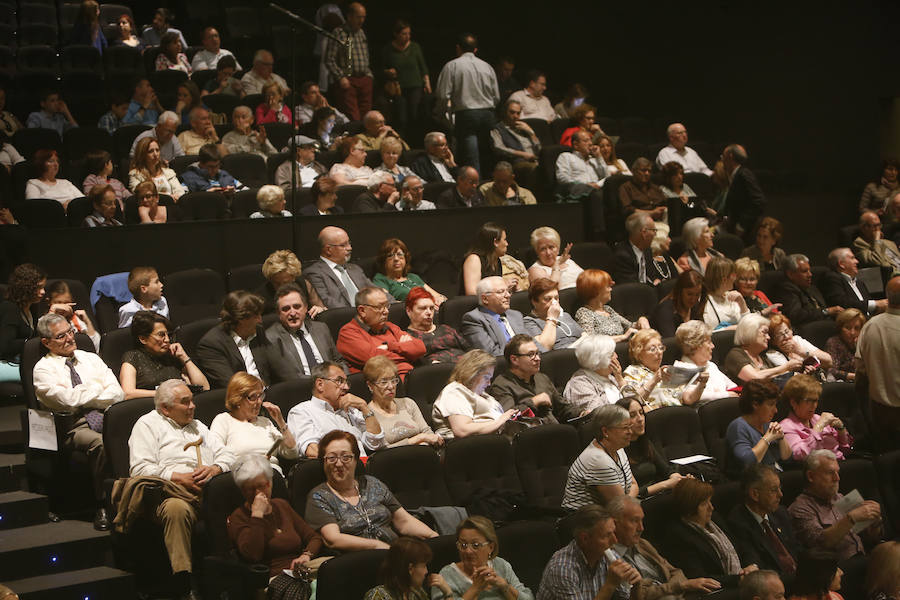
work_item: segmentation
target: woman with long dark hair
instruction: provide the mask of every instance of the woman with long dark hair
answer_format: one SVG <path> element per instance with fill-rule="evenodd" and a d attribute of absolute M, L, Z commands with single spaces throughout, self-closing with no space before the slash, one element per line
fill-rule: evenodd
<path fill-rule="evenodd" d="M 467 295 L 475 295 L 475 288 L 481 279 L 491 276 L 502 276 L 502 270 L 501 257 L 506 254 L 508 243 L 505 230 L 502 226 L 492 222 L 487 222 L 481 226 L 463 261 L 461 284 L 461 293 Z"/>
<path fill-rule="evenodd" d="M 646 435 L 644 402 L 635 394 L 627 391 L 625 396 L 615 403 L 628 411 L 631 418 L 631 441 L 625 449 L 634 479 L 639 483 L 637 498 L 645 498 L 673 488 L 683 476 L 672 469 L 662 453 L 653 441 Z"/>
<path fill-rule="evenodd" d="M 425 591 L 425 587 L 439 588 L 443 593 L 445 598 L 451 597 L 452 591 L 440 574 L 428 574 L 428 564 L 434 556 L 429 546 L 420 540 L 403 536 L 393 542 L 380 568 L 378 578 L 380 585 L 369 590 L 363 600 L 427 600 L 432 597 Z"/>
<path fill-rule="evenodd" d="M 706 300 L 703 285 L 703 276 L 696 271 L 688 269 L 679 275 L 671 292 L 652 310 L 649 320 L 652 327 L 660 332 L 661 336 L 665 338 L 674 336 L 679 325 L 691 320 L 702 320 Z"/>

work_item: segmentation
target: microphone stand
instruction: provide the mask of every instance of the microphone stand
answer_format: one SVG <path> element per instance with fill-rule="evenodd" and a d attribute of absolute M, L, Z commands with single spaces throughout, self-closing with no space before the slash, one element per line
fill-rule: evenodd
<path fill-rule="evenodd" d="M 339 37 L 332 33 L 275 3 L 269 3 L 269 7 L 279 12 L 295 23 L 299 23 L 309 29 L 346 47 L 348 68 L 351 63 L 352 51 L 352 40 L 342 41 Z M 292 121 L 295 133 L 290 137 L 290 160 L 293 164 L 291 170 L 291 205 L 296 212 L 296 185 L 297 181 L 296 152 L 296 137 L 298 129 L 296 122 L 296 110 L 292 105 Z M 296 47 L 294 38 L 296 29 L 291 27 L 291 67 L 292 71 L 291 76 L 293 96 L 296 100 L 297 90 Z"/>

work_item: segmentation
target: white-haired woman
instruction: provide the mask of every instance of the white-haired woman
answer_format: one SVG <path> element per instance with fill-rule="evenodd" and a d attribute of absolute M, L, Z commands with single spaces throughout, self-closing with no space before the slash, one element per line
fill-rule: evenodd
<path fill-rule="evenodd" d="M 257 193 L 257 200 L 260 210 L 249 215 L 251 219 L 264 218 L 291 217 L 292 213 L 284 209 L 286 202 L 284 191 L 280 186 L 272 185 L 263 185 Z"/>
<path fill-rule="evenodd" d="M 615 404 L 600 407 L 596 412 L 591 423 L 595 438 L 582 452 L 569 469 L 562 503 L 562 507 L 572 510 L 576 510 L 588 504 L 596 504 L 605 505 L 609 500 L 624 494 L 636 497 L 639 490 L 632 474 L 629 461 L 624 449 L 631 441 L 631 428 L 632 420 L 629 411 Z"/>
<path fill-rule="evenodd" d="M 659 282 L 677 278 L 681 271 L 676 263 L 669 254 L 671 241 L 668 231 L 663 228 L 657 228 L 656 233 L 651 243 L 651 251 L 653 260 L 647 268 L 648 272 L 648 278 L 655 282 Z"/>
<path fill-rule="evenodd" d="M 288 598 L 299 597 L 307 583 L 285 574 L 284 570 L 291 570 L 317 556 L 323 547 L 323 538 L 293 510 L 289 502 L 279 498 L 272 498 L 273 467 L 263 455 L 247 455 L 231 473 L 246 502 L 233 511 L 227 520 L 227 529 L 230 540 L 240 556 L 248 562 L 268 564 L 270 577 L 268 598 Z"/>
<path fill-rule="evenodd" d="M 625 384 L 620 363 L 615 351 L 615 343 L 612 337 L 604 335 L 588 335 L 582 339 L 575 351 L 576 357 L 581 368 L 575 372 L 565 387 L 563 394 L 565 401 L 580 410 L 580 415 L 585 415 L 604 405 L 613 404 L 621 397 L 620 388 Z"/>
<path fill-rule="evenodd" d="M 675 337 L 682 350 L 682 358 L 673 362 L 672 370 L 699 370 L 696 379 L 683 385 L 681 391 L 681 403 L 690 406 L 716 399 L 737 395 L 733 389 L 737 387 L 735 383 L 720 371 L 718 367 L 712 360 L 714 345 L 711 339 L 711 329 L 703 321 L 691 320 L 683 323 L 676 329 Z"/>
<path fill-rule="evenodd" d="M 554 228 L 545 226 L 533 230 L 530 237 L 530 243 L 536 254 L 537 259 L 528 270 L 529 279 L 532 283 L 541 278 L 546 278 L 557 283 L 560 290 L 575 287 L 577 277 L 583 270 L 569 255 L 573 243 L 569 243 L 565 246 L 560 255 L 561 239 L 558 232 Z"/>
<path fill-rule="evenodd" d="M 713 256 L 707 264 L 704 276 L 704 286 L 707 292 L 707 298 L 703 314 L 703 321 L 714 330 L 734 328 L 742 316 L 750 312 L 744 298 L 741 293 L 733 289 L 737 275 L 734 262 L 724 256 Z"/>
<path fill-rule="evenodd" d="M 685 253 L 678 259 L 678 265 L 683 270 L 693 269 L 704 275 L 706 267 L 712 257 L 717 256 L 723 256 L 719 252 L 713 249 L 713 235 L 707 219 L 702 217 L 694 217 L 685 223 L 681 233 L 686 249 Z"/>
<path fill-rule="evenodd" d="M 802 369 L 802 362 L 795 357 L 776 367 L 766 355 L 768 349 L 770 337 L 769 330 L 769 319 L 757 313 L 750 313 L 742 318 L 735 329 L 734 342 L 735 346 L 730 350 L 725 359 L 724 370 L 725 374 L 733 380 L 743 384 L 749 381 L 773 377 Z"/>

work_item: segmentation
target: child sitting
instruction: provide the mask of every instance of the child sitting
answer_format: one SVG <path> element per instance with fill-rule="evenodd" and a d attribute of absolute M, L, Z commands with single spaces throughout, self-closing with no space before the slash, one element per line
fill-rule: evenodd
<path fill-rule="evenodd" d="M 162 295 L 163 285 L 159 278 L 156 270 L 152 267 L 136 267 L 129 272 L 128 287 L 133 296 L 132 300 L 119 308 L 119 328 L 129 326 L 135 313 L 142 310 L 150 310 L 168 318 L 169 310 L 166 300 Z"/>

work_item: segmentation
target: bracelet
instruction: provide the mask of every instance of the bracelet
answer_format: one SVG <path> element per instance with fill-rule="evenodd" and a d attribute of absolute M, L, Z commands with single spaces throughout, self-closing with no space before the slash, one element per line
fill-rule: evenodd
<path fill-rule="evenodd" d="M 186 366 L 189 363 L 193 361 L 193 359 L 189 357 L 188 359 L 184 361 L 182 366 Z"/>
<path fill-rule="evenodd" d="M 368 418 L 376 416 L 374 410 L 370 409 L 369 412 L 365 413 L 364 414 L 364 418 L 368 419 Z"/>

